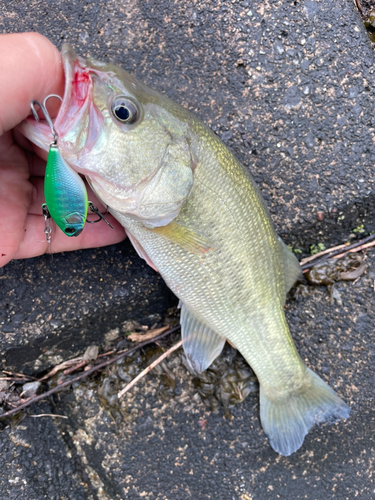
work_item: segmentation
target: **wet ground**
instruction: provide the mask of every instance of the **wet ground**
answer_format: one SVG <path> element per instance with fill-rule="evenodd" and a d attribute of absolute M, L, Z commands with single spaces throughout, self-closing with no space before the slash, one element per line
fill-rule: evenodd
<path fill-rule="evenodd" d="M 4 32 L 38 30 L 59 46 L 64 41 L 72 42 L 78 53 L 116 61 L 145 82 L 197 113 L 222 138 L 252 172 L 263 193 L 279 234 L 302 256 L 316 249 L 355 239 L 375 230 L 374 207 L 374 53 L 361 17 L 351 0 L 175 2 L 135 1 L 52 2 L 38 1 L 0 3 L 0 29 Z M 291 331 L 303 359 L 336 390 L 352 409 L 350 420 L 331 426 L 325 425 L 310 432 L 301 450 L 290 457 L 280 457 L 270 448 L 260 425 L 256 380 L 229 346 L 216 367 L 199 381 L 186 371 L 181 353 L 172 354 L 161 368 L 147 376 L 118 403 L 115 395 L 137 371 L 161 351 L 144 349 L 130 363 L 124 361 L 31 408 L 23 417 L 1 424 L 0 451 L 4 463 L 0 475 L 0 499 L 23 500 L 57 499 L 218 499 L 228 500 L 373 498 L 372 466 L 375 457 L 373 395 L 375 251 L 367 255 L 368 268 L 357 282 L 336 282 L 342 304 L 332 303 L 325 286 L 309 287 L 307 295 L 287 302 L 286 311 Z M 37 376 L 66 359 L 80 355 L 93 343 L 105 351 L 124 337 L 131 319 L 151 328 L 173 317 L 176 301 L 157 274 L 140 261 L 127 241 L 116 246 L 12 263 L 0 270 L 0 349 L 3 368 Z M 247 393 L 246 400 L 228 409 L 228 402 L 237 402 Z M 179 336 L 174 336 L 161 344 L 169 347 Z"/>

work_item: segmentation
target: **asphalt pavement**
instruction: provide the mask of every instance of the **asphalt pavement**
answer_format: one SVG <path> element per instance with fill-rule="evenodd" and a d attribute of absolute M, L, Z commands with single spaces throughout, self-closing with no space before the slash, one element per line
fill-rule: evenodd
<path fill-rule="evenodd" d="M 352 0 L 255 1 L 204 1 L 168 2 L 163 0 L 53 1 L 0 2 L 0 33 L 38 31 L 58 46 L 68 40 L 80 55 L 116 62 L 148 84 L 193 111 L 216 132 L 250 170 L 261 189 L 278 232 L 289 246 L 307 256 L 312 245 L 330 247 L 375 230 L 374 162 L 375 122 L 374 51 Z M 312 429 L 300 450 L 288 458 L 279 456 L 270 447 L 260 425 L 258 395 L 254 381 L 248 398 L 228 410 L 223 403 L 220 367 L 212 373 L 212 394 L 202 395 L 202 381 L 195 380 L 186 370 L 181 353 L 176 353 L 118 402 L 115 395 L 132 375 L 160 351 L 144 351 L 31 408 L 22 417 L 0 424 L 0 452 L 3 460 L 0 475 L 0 500 L 106 500 L 129 499 L 198 500 L 338 499 L 373 499 L 374 429 L 373 393 L 375 252 L 367 252 L 367 271 L 356 283 L 340 282 L 335 285 L 342 302 L 331 304 L 326 287 L 309 287 L 307 295 L 287 301 L 286 312 L 291 331 L 302 358 L 352 407 L 350 420 Z M 67 359 L 81 355 L 93 343 L 103 349 L 115 346 L 133 322 L 151 327 L 174 317 L 177 301 L 157 274 L 138 258 L 128 241 L 114 246 L 12 262 L 0 270 L 0 349 L 2 368 L 36 376 Z M 233 379 L 237 357 L 230 351 L 222 361 Z"/>

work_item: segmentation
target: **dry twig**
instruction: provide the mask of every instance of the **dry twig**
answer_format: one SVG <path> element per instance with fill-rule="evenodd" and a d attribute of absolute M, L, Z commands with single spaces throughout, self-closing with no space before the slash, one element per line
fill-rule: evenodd
<path fill-rule="evenodd" d="M 65 370 L 64 370 L 63 374 L 65 375 L 68 375 L 77 370 L 84 367 L 88 364 L 89 361 L 88 360 L 84 360 L 74 366 L 71 367 Z"/>
<path fill-rule="evenodd" d="M 305 272 L 311 268 L 323 262 L 332 257 L 338 258 L 343 256 L 348 252 L 357 252 L 370 247 L 375 246 L 375 234 L 372 234 L 350 245 L 346 245 L 331 248 L 313 256 L 311 256 L 315 259 L 307 258 L 300 261 L 302 271 Z M 346 249 L 343 254 L 342 249 Z"/>
<path fill-rule="evenodd" d="M 365 19 L 365 18 L 362 6 L 359 0 L 355 0 L 355 3 L 363 19 Z"/>
<path fill-rule="evenodd" d="M 64 362 L 56 366 L 49 372 L 41 378 L 40 377 L 39 381 L 44 381 L 49 378 L 50 378 L 54 375 L 59 371 L 66 369 L 77 364 L 81 362 L 83 358 L 82 357 L 78 357 L 78 358 L 71 359 Z"/>
<path fill-rule="evenodd" d="M 14 377 L 18 378 L 18 377 L 22 378 L 26 378 L 30 380 L 37 380 L 36 378 L 31 376 L 27 376 L 27 375 L 15 372 L 13 372 L 5 370 L 1 370 L 2 372 L 3 373 L 12 377 Z"/>
<path fill-rule="evenodd" d="M 156 366 L 160 363 L 170 354 L 174 351 L 181 347 L 183 341 L 182 340 L 178 342 L 153 362 L 145 369 L 139 374 L 123 389 L 118 393 L 118 398 L 120 398 L 133 387 L 136 383 Z"/>
<path fill-rule="evenodd" d="M 32 404 L 60 391 L 64 388 L 87 377 L 93 373 L 123 358 L 128 356 L 134 352 L 147 345 L 163 338 L 172 333 L 181 327 L 177 326 L 161 334 L 153 339 L 140 343 L 133 347 L 118 354 L 110 359 L 96 365 L 82 373 L 61 383 L 52 389 L 40 395 L 31 397 L 27 401 L 13 409 L 0 415 L 0 420 L 14 415 Z"/>
<path fill-rule="evenodd" d="M 140 333 L 134 332 L 130 334 L 127 338 L 133 341 L 138 342 L 144 341 L 146 340 L 150 340 L 162 333 L 170 328 L 169 325 L 164 327 L 156 329 L 151 330 L 145 333 Z"/>
<path fill-rule="evenodd" d="M 334 251 L 343 249 L 349 246 L 349 245 L 348 241 L 347 243 L 339 245 L 335 247 L 330 248 L 305 258 L 301 259 L 300 264 L 301 265 L 307 264 L 307 263 L 317 259 L 324 255 L 325 255 Z"/>
<path fill-rule="evenodd" d="M 44 417 L 48 417 L 59 418 L 68 419 L 68 416 L 61 415 L 57 414 L 37 414 L 35 415 L 29 415 L 29 417 L 35 418 Z"/>
<path fill-rule="evenodd" d="M 375 241 L 374 241 L 361 245 L 358 247 L 351 250 L 349 251 L 352 253 L 358 252 L 364 250 L 373 246 L 375 246 Z M 335 256 L 335 258 L 340 258 L 345 255 L 346 252 Z"/>
<path fill-rule="evenodd" d="M 2 380 L 16 382 L 28 382 L 32 379 L 27 378 L 23 378 L 9 377 L 0 377 L 0 380 Z"/>

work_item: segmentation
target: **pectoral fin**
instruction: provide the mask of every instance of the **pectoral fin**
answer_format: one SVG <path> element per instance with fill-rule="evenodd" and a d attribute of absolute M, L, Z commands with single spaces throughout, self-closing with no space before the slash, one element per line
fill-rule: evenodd
<path fill-rule="evenodd" d="M 181 303 L 181 315 L 180 320 L 183 344 L 183 346 L 188 363 L 192 371 L 196 373 L 200 373 L 207 369 L 221 352 L 226 341 L 205 325 L 191 313 L 187 310 L 185 306 Z"/>
<path fill-rule="evenodd" d="M 178 245 L 188 252 L 196 254 L 203 254 L 214 249 L 210 241 L 204 236 L 187 227 L 173 221 L 168 224 L 169 225 L 157 227 L 150 229 L 153 232 L 160 235 Z"/>

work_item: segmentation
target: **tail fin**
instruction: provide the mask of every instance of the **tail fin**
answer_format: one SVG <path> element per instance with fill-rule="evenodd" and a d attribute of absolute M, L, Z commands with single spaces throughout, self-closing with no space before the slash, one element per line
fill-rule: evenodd
<path fill-rule="evenodd" d="M 288 456 L 299 449 L 302 445 L 304 438 L 314 424 L 326 422 L 332 423 L 349 417 L 350 409 L 324 381 L 307 367 L 307 373 L 309 381 L 306 385 L 306 389 L 277 400 L 271 400 L 260 387 L 260 415 L 263 428 L 273 449 L 281 455 Z"/>

